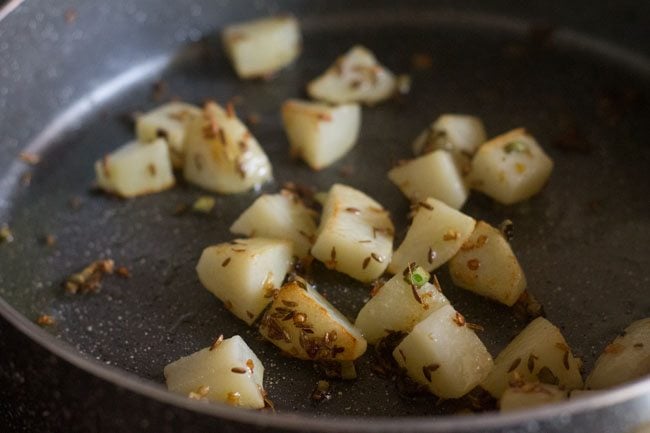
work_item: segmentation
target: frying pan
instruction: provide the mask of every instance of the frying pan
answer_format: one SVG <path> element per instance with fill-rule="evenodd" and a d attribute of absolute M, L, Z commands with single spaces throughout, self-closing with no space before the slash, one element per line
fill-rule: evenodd
<path fill-rule="evenodd" d="M 275 181 L 262 189 L 273 193 L 288 180 L 321 190 L 338 181 L 364 190 L 393 211 L 398 243 L 407 226 L 408 204 L 384 174 L 397 160 L 409 157 L 409 141 L 443 111 L 480 115 L 492 136 L 518 126 L 527 126 L 557 163 L 551 181 L 540 195 L 518 206 L 500 206 L 475 193 L 463 211 L 496 224 L 508 217 L 516 223 L 513 246 L 526 272 L 530 289 L 590 371 L 597 354 L 627 323 L 650 315 L 648 284 L 650 229 L 648 121 L 650 84 L 648 4 L 630 1 L 612 5 L 555 1 L 534 5 L 505 2 L 341 1 L 193 1 L 116 0 L 109 2 L 8 2 L 0 13 L 0 221 L 9 224 L 16 240 L 0 245 L 0 311 L 4 317 L 3 377 L 12 394 L 3 391 L 5 425 L 18 430 L 28 426 L 67 431 L 242 431 L 395 432 L 628 431 L 650 420 L 650 378 L 591 397 L 514 414 L 458 414 L 458 404 L 427 397 L 403 397 L 394 383 L 372 374 L 372 350 L 357 363 L 358 381 L 333 381 L 332 399 L 315 404 L 308 398 L 319 376 L 310 363 L 285 358 L 229 313 L 198 282 L 193 268 L 203 247 L 233 238 L 227 227 L 258 193 L 219 197 L 211 215 L 174 215 L 174 210 L 206 193 L 184 183 L 165 193 L 125 201 L 92 192 L 92 161 L 133 137 L 130 115 L 176 97 L 190 102 L 240 100 L 237 111 L 244 119 L 259 118 L 251 128 L 273 161 Z M 364 110 L 361 137 L 355 149 L 334 167 L 315 173 L 289 158 L 277 108 L 285 98 L 304 96 L 304 84 L 356 42 L 370 47 L 391 70 L 412 75 L 412 91 L 401 99 Z M 278 413 L 252 412 L 192 401 L 164 391 L 162 369 L 169 362 L 205 346 L 219 334 L 241 334 L 266 365 L 265 384 Z M 298 61 L 271 81 L 239 81 L 220 47 L 218 32 L 228 22 L 288 11 L 301 18 L 305 45 Z M 453 287 L 445 269 L 438 273 L 449 300 L 470 320 L 486 328 L 480 336 L 494 356 L 527 324 L 511 310 Z M 103 256 L 131 269 L 131 279 L 108 278 L 99 293 L 67 297 L 60 286 L 65 277 Z M 344 314 L 353 317 L 368 296 L 368 287 L 315 266 L 314 277 L 318 286 Z M 432 68 L 413 69 L 412 57 L 420 52 L 432 57 Z M 32 167 L 17 158 L 22 150 L 40 155 L 41 163 Z M 53 315 L 55 324 L 42 330 L 32 323 L 41 314 Z M 57 237 L 55 246 L 43 245 L 47 234 Z"/>

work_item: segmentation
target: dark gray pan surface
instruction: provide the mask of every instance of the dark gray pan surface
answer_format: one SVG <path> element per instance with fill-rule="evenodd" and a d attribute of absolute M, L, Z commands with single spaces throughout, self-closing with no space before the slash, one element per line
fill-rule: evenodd
<path fill-rule="evenodd" d="M 193 268 L 203 247 L 232 238 L 227 228 L 256 195 L 220 196 L 212 216 L 171 215 L 178 204 L 191 202 L 205 192 L 183 185 L 158 195 L 126 201 L 89 193 L 93 178 L 92 161 L 134 136 L 126 115 L 156 106 L 151 87 L 160 79 L 167 85 L 162 100 L 177 97 L 197 104 L 209 98 L 224 102 L 237 95 L 244 98 L 237 111 L 242 115 L 258 113 L 262 122 L 251 127 L 272 160 L 277 180 L 263 189 L 274 193 L 285 180 L 325 189 L 334 182 L 343 182 L 362 189 L 391 209 L 401 238 L 405 229 L 408 204 L 384 174 L 398 159 L 410 157 L 409 143 L 415 135 L 441 112 L 465 112 L 483 117 L 490 136 L 521 125 L 528 127 L 557 163 L 548 188 L 530 202 L 504 208 L 475 193 L 463 210 L 495 224 L 507 217 L 516 222 L 513 246 L 527 274 L 530 289 L 544 305 L 549 319 L 560 326 L 575 351 L 584 358 L 587 372 L 606 343 L 631 321 L 650 315 L 648 284 L 650 229 L 648 120 L 650 113 L 647 63 L 608 58 L 609 53 L 584 50 L 571 32 L 548 33 L 516 20 L 490 22 L 479 15 L 432 13 L 378 14 L 371 18 L 352 12 L 313 16 L 304 21 L 304 51 L 297 63 L 270 82 L 240 82 L 234 75 L 218 43 L 219 18 L 209 27 L 201 15 L 222 10 L 214 5 L 197 14 L 198 27 L 175 31 L 176 48 L 140 49 L 157 43 L 139 38 L 123 41 L 125 55 L 97 70 L 98 52 L 91 52 L 87 71 L 82 57 L 68 57 L 81 65 L 77 71 L 55 61 L 33 74 L 70 74 L 69 88 L 45 89 L 42 100 L 70 107 L 41 142 L 19 130 L 3 129 L 0 185 L 0 222 L 9 222 L 17 240 L 0 248 L 0 296 L 30 320 L 46 312 L 58 320 L 49 332 L 93 358 L 160 383 L 162 368 L 170 361 L 208 345 L 217 334 L 241 334 L 266 365 L 266 387 L 280 412 L 298 412 L 308 415 L 398 416 L 453 413 L 457 408 L 452 402 L 436 406 L 434 398 L 400 398 L 394 384 L 371 374 L 371 353 L 358 362 L 359 381 L 334 383 L 332 400 L 315 405 L 308 398 L 318 376 L 310 364 L 281 357 L 274 347 L 256 338 L 256 332 L 233 318 L 198 282 Z M 289 158 L 277 110 L 284 98 L 302 96 L 304 84 L 355 43 L 367 45 L 391 70 L 413 74 L 412 92 L 403 100 L 363 111 L 363 128 L 359 145 L 338 165 L 317 174 Z M 486 327 L 481 337 L 494 355 L 525 325 L 510 310 L 454 288 L 444 269 L 438 275 L 451 302 L 471 321 Z M 65 296 L 60 285 L 65 276 L 104 256 L 132 269 L 132 279 L 108 278 L 100 294 Z M 318 286 L 343 312 L 353 317 L 368 296 L 368 287 L 317 267 L 314 276 Z M 160 31 L 161 22 L 174 22 L 165 11 L 140 15 L 135 11 L 129 24 L 142 20 L 143 31 Z M 75 30 L 88 40 L 98 37 L 82 20 L 89 19 L 80 6 L 77 21 L 60 31 L 61 40 L 73 39 Z M 1 98 L 3 128 L 30 117 L 30 110 L 11 110 L 11 102 Z M 42 154 L 43 162 L 33 168 L 16 161 L 16 154 L 30 142 Z M 587 148 L 576 151 L 554 145 L 574 127 Z M 433 55 L 433 69 L 412 72 L 409 59 L 421 51 Z M 95 93 L 76 103 L 65 95 L 78 93 L 77 85 Z M 43 246 L 42 237 L 53 233 L 59 240 L 54 248 Z M 29 188 L 15 181 L 26 171 L 34 173 Z M 34 91 L 27 106 L 40 104 L 42 98 Z M 79 210 L 69 206 L 73 196 L 82 199 Z M 340 173 L 343 168 L 353 167 L 350 178 Z M 98 79 L 87 79 L 88 70 L 96 72 Z M 110 15 L 97 14 L 110 23 Z M 129 27 L 116 18 L 115 25 Z"/>

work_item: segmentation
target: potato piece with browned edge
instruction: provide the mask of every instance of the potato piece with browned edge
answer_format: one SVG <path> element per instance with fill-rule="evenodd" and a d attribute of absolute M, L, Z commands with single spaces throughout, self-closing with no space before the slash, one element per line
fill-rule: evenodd
<path fill-rule="evenodd" d="M 646 318 L 634 322 L 627 327 L 623 333 L 606 346 L 603 352 L 597 360 L 594 367 L 586 381 L 586 388 L 591 389 L 603 389 L 616 386 L 650 374 L 650 318 Z"/>
<path fill-rule="evenodd" d="M 223 243 L 204 249 L 196 268 L 199 279 L 206 288 L 222 301 L 228 310 L 248 324 L 252 324 L 268 304 L 274 294 L 281 285 L 291 266 L 293 256 L 291 244 L 288 240 L 257 238 L 238 239 L 231 242 Z"/>
<path fill-rule="evenodd" d="M 175 183 L 170 160 L 168 147 L 164 140 L 158 139 L 150 143 L 129 142 L 95 163 L 96 180 L 99 187 L 108 192 L 126 198 L 155 193 L 171 188 Z"/>
<path fill-rule="evenodd" d="M 323 210 L 317 238 L 312 250 L 312 255 L 330 268 L 346 274 L 360 281 L 369 282 L 382 275 L 391 259 L 394 230 L 388 211 L 377 202 L 359 190 L 340 184 L 335 184 L 330 189 Z"/>
<path fill-rule="evenodd" d="M 412 148 L 415 155 L 422 155 L 440 149 L 446 150 L 455 155 L 461 155 L 469 159 L 476 151 L 479 146 L 486 141 L 486 133 L 483 123 L 480 118 L 474 116 L 459 114 L 443 114 L 436 119 L 433 123 L 414 140 Z"/>
<path fill-rule="evenodd" d="M 292 99 L 285 102 L 282 107 L 282 114 L 284 126 L 290 145 L 290 153 L 294 156 L 301 157 L 313 170 L 322 170 L 341 158 L 352 149 L 358 138 L 361 121 L 361 110 L 359 104 L 344 104 L 336 106 Z"/>
<path fill-rule="evenodd" d="M 401 272 L 410 262 L 416 262 L 429 272 L 439 267 L 452 257 L 471 234 L 474 229 L 475 223 L 474 219 L 456 210 L 439 200 L 429 198 L 418 203 L 418 208 L 411 224 L 402 243 L 394 253 L 392 261 L 388 269 L 391 273 Z"/>
<path fill-rule="evenodd" d="M 533 321 L 502 350 L 495 360 L 495 367 L 487 378 L 481 383 L 482 387 L 496 398 L 500 398 L 513 377 L 532 382 L 538 381 L 547 384 L 560 386 L 568 390 L 582 388 L 583 382 L 580 372 L 582 361 L 578 358 L 574 357 L 566 341 L 557 327 L 544 318 L 540 317 Z"/>
<path fill-rule="evenodd" d="M 473 233 L 461 247 L 459 251 L 448 263 L 450 273 L 454 284 L 478 294 L 511 306 L 518 300 L 526 287 L 526 280 L 522 269 L 509 244 L 500 231 L 483 221 L 478 221 Z"/>
<path fill-rule="evenodd" d="M 309 83 L 307 89 L 309 96 L 315 99 L 335 104 L 357 102 L 373 105 L 391 97 L 395 93 L 396 85 L 396 78 L 390 71 L 380 64 L 372 53 L 366 48 L 362 46 L 354 46 L 345 54 L 337 59 L 334 64 L 321 75 Z"/>
<path fill-rule="evenodd" d="M 521 128 L 498 136 L 485 143 L 479 148 L 472 161 L 469 176 L 470 187 L 482 192 L 503 204 L 513 204 L 527 199 L 538 193 L 546 183 L 552 171 L 553 163 L 534 138 Z"/>
<path fill-rule="evenodd" d="M 350 361 L 359 357 L 365 352 L 367 345 L 366 341 L 359 330 L 354 327 L 344 316 L 304 280 L 296 279 L 282 287 L 263 317 L 260 326 L 260 332 L 265 338 L 291 356 L 301 359 L 310 360 L 321 360 Z"/>
<path fill-rule="evenodd" d="M 208 102 L 203 111 L 203 115 L 192 118 L 188 129 L 184 173 L 186 180 L 203 188 L 219 193 L 232 194 L 258 188 L 272 178 L 272 168 L 267 156 L 257 141 L 246 127 L 236 116 L 230 105 L 228 111 L 213 102 Z"/>
<path fill-rule="evenodd" d="M 373 344 L 390 333 L 396 331 L 410 332 L 414 326 L 426 317 L 449 302 L 442 292 L 437 279 L 433 279 L 435 284 L 429 283 L 430 275 L 421 267 L 411 263 L 400 273 L 395 275 L 377 290 L 373 294 L 372 298 L 365 304 L 359 312 L 354 325 L 361 330 L 368 343 Z"/>
<path fill-rule="evenodd" d="M 182 394 L 194 399 L 204 399 L 240 407 L 256 409 L 265 407 L 265 394 L 263 386 L 264 365 L 239 335 L 224 340 L 222 335 L 210 346 L 185 357 L 179 359 L 167 365 L 164 369 L 167 387 L 171 391 Z"/>
<path fill-rule="evenodd" d="M 435 311 L 415 326 L 410 334 L 406 336 L 393 352 L 393 356 L 399 365 L 404 368 L 412 379 L 425 386 L 434 394 L 443 398 L 459 398 L 469 392 L 485 378 L 493 367 L 492 358 L 483 344 L 473 330 L 468 327 L 463 317 L 449 304 Z"/>
<path fill-rule="evenodd" d="M 234 68 L 239 77 L 244 79 L 269 76 L 293 62 L 301 50 L 301 35 L 298 21 L 294 17 L 286 15 L 258 19 L 230 25 L 225 28 L 222 34 L 222 41 L 226 51 L 232 62 Z"/>
<path fill-rule="evenodd" d="M 469 190 L 451 153 L 440 149 L 403 163 L 393 168 L 388 172 L 388 176 L 412 202 L 416 202 L 432 197 L 442 201 L 455 209 L 460 209 L 468 198 Z"/>
<path fill-rule="evenodd" d="M 193 117 L 201 115 L 201 109 L 193 105 L 181 102 L 169 102 L 137 117 L 136 122 L 136 134 L 139 141 L 144 142 L 151 142 L 158 138 L 163 138 L 167 142 L 173 167 L 178 169 L 182 169 L 184 162 L 186 130 L 190 120 Z"/>
<path fill-rule="evenodd" d="M 514 386 L 510 385 L 504 392 L 499 401 L 499 405 L 501 412 L 508 412 L 531 408 L 565 400 L 568 398 L 568 392 L 556 386 L 537 382 L 528 382 L 520 381 L 514 383 Z"/>
<path fill-rule="evenodd" d="M 294 254 L 300 258 L 309 256 L 310 249 L 315 239 L 317 228 L 316 219 L 318 214 L 313 210 L 305 206 L 298 196 L 286 190 L 278 194 L 265 194 L 259 197 L 250 207 L 246 209 L 230 227 L 232 233 L 255 237 L 262 237 L 288 240 L 292 242 Z"/>

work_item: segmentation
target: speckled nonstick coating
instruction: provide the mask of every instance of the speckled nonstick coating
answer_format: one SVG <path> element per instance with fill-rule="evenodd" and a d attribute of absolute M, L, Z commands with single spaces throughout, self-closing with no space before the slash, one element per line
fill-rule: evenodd
<path fill-rule="evenodd" d="M 529 416 L 501 417 L 489 416 L 421 417 L 454 413 L 458 407 L 452 402 L 437 405 L 434 397 L 400 398 L 394 383 L 372 374 L 372 349 L 357 362 L 358 381 L 332 383 L 332 399 L 316 404 L 308 398 L 319 377 L 311 363 L 286 358 L 235 317 L 198 282 L 194 268 L 203 247 L 233 238 L 227 228 L 260 192 L 218 197 L 211 215 L 172 215 L 179 204 L 189 204 L 206 192 L 183 183 L 169 191 L 128 201 L 91 192 L 94 160 L 134 137 L 129 115 L 176 97 L 193 103 L 242 97 L 236 111 L 245 119 L 257 114 L 260 123 L 249 125 L 272 161 L 276 179 L 261 190 L 274 193 L 288 180 L 323 190 L 338 181 L 363 190 L 391 210 L 397 229 L 396 246 L 406 230 L 408 203 L 385 174 L 398 160 L 411 157 L 409 142 L 441 112 L 459 112 L 481 116 L 490 136 L 525 125 L 555 161 L 553 176 L 543 192 L 525 203 L 504 207 L 475 192 L 463 209 L 466 213 L 494 224 L 510 217 L 516 226 L 512 245 L 525 270 L 530 289 L 590 371 L 598 352 L 629 322 L 650 315 L 649 277 L 650 153 L 648 142 L 650 63 L 642 52 L 627 50 L 561 27 L 548 27 L 501 13 L 470 4 L 455 8 L 452 3 L 396 2 L 218 2 L 179 1 L 163 7 L 153 1 L 45 5 L 27 1 L 0 23 L 0 222 L 9 223 L 16 241 L 0 246 L 0 296 L 12 307 L 2 306 L 3 314 L 32 336 L 87 369 L 104 372 L 104 379 L 131 382 L 137 391 L 172 404 L 186 404 L 134 379 L 134 375 L 154 383 L 163 383 L 162 370 L 167 363 L 210 344 L 217 335 L 240 334 L 265 363 L 265 384 L 279 414 L 251 414 L 214 405 L 189 406 L 248 426 L 271 425 L 279 429 L 390 431 L 503 431 L 518 426 L 537 431 L 565 428 L 558 419 L 600 432 L 599 411 L 624 427 L 648 418 L 649 381 L 618 397 L 543 409 Z M 368 46 L 391 71 L 412 74 L 412 90 L 406 97 L 363 110 L 362 130 L 358 145 L 336 165 L 317 173 L 289 157 L 278 109 L 286 98 L 304 96 L 304 84 L 357 42 Z M 297 62 L 270 81 L 239 81 L 220 47 L 218 32 L 225 22 L 279 11 L 292 12 L 302 18 L 305 48 Z M 454 287 L 444 267 L 437 272 L 446 294 L 467 319 L 486 328 L 479 335 L 494 355 L 527 324 L 509 309 Z M 70 296 L 60 287 L 64 278 L 97 258 L 111 258 L 132 270 L 132 279 L 106 278 L 100 293 Z M 313 276 L 319 290 L 352 319 L 369 296 L 369 287 L 316 265 Z M 433 68 L 415 71 L 410 63 L 414 53 L 431 54 Z M 57 320 L 45 333 L 26 323 L 45 313 Z M 32 168 L 16 158 L 21 149 L 41 154 L 42 162 Z M 615 416 L 614 403 L 627 406 L 628 414 Z M 56 235 L 56 246 L 43 245 L 45 234 Z M 151 90 L 158 81 L 165 82 L 161 92 Z M 31 185 L 24 186 L 25 173 L 30 173 Z M 348 417 L 369 417 L 358 424 Z M 375 417 L 408 417 L 381 421 Z"/>

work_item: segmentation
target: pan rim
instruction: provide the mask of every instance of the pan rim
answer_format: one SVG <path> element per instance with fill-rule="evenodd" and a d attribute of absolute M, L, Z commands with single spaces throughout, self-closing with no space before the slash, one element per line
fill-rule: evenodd
<path fill-rule="evenodd" d="M 217 403 L 205 405 L 168 391 L 161 385 L 111 365 L 107 365 L 85 355 L 72 345 L 49 334 L 15 309 L 0 296 L 0 315 L 21 333 L 54 355 L 74 366 L 113 385 L 158 402 L 216 418 L 226 419 L 243 424 L 277 428 L 287 431 L 301 431 L 307 429 L 325 432 L 358 431 L 370 432 L 399 431 L 423 432 L 464 431 L 495 427 L 512 427 L 552 420 L 560 416 L 564 418 L 625 403 L 636 398 L 650 395 L 650 376 L 591 396 L 513 413 L 503 414 L 493 412 L 464 417 L 451 415 L 398 417 L 330 417 L 319 419 L 300 412 L 283 413 L 271 415 L 264 413 L 235 408 Z M 573 43 L 590 51 L 606 51 L 621 64 L 637 66 L 632 68 L 646 75 L 650 70 L 647 62 L 629 62 L 629 53 L 639 55 L 646 60 L 650 60 L 641 53 L 597 39 L 589 44 L 580 37 L 584 34 L 562 29 L 554 36 L 572 39 Z M 0 10 L 0 22 L 16 10 L 26 0 L 9 0 Z"/>
<path fill-rule="evenodd" d="M 271 414 L 235 408 L 217 403 L 207 405 L 168 391 L 161 385 L 142 378 L 132 373 L 85 356 L 71 345 L 51 335 L 30 321 L 0 297 L 0 315 L 19 331 L 43 348 L 74 366 L 113 385 L 159 402 L 217 418 L 225 419 L 243 424 L 280 428 L 286 431 L 302 431 L 306 428 L 316 431 L 329 432 L 356 431 L 370 432 L 399 431 L 420 432 L 471 431 L 482 428 L 523 426 L 527 423 L 538 423 L 561 417 L 569 422 L 571 416 L 624 403 L 650 394 L 650 376 L 624 385 L 574 400 L 506 414 L 492 412 L 463 417 L 452 415 L 408 417 L 331 417 L 322 419 L 306 416 L 298 412 Z"/>

